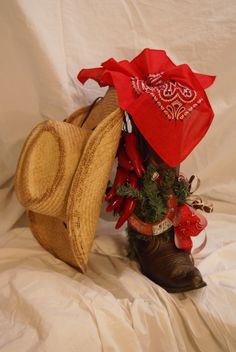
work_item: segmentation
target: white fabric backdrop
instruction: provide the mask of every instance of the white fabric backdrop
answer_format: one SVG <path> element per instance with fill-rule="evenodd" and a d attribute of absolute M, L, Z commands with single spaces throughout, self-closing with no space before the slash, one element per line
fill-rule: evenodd
<path fill-rule="evenodd" d="M 232 0 L 201 0 L 197 1 L 157 0 L 1 0 L 0 5 L 0 82 L 1 86 L 0 103 L 0 304 L 0 346 L 2 351 L 60 351 L 82 350 L 127 351 L 155 351 L 158 346 L 160 351 L 232 351 L 236 350 L 235 333 L 236 281 L 235 270 L 236 202 L 236 130 L 234 121 L 236 101 L 235 69 L 236 55 L 236 2 Z M 196 71 L 218 76 L 215 83 L 207 92 L 215 113 L 213 125 L 201 143 L 182 165 L 182 170 L 188 174 L 197 173 L 202 181 L 200 192 L 213 200 L 216 205 L 216 213 L 210 217 L 208 244 L 198 258 L 199 267 L 208 283 L 208 288 L 181 296 L 169 295 L 138 273 L 126 259 L 115 237 L 110 237 L 112 223 L 103 223 L 95 243 L 88 274 L 81 275 L 43 250 L 33 238 L 28 229 L 17 229 L 7 232 L 25 212 L 16 200 L 13 189 L 13 179 L 17 160 L 24 140 L 35 124 L 44 119 L 64 119 L 70 112 L 101 94 L 101 89 L 93 82 L 85 86 L 80 85 L 76 78 L 78 71 L 84 67 L 96 67 L 109 57 L 131 59 L 145 47 L 164 49 L 176 64 L 187 63 Z"/>
<path fill-rule="evenodd" d="M 10 228 L 23 211 L 16 202 L 13 192 L 13 178 L 17 159 L 25 137 L 38 121 L 48 118 L 63 119 L 67 114 L 85 103 L 88 96 L 91 100 L 102 92 L 95 83 L 82 87 L 76 78 L 78 71 L 84 67 L 97 67 L 103 61 L 110 57 L 131 59 L 145 47 L 165 49 L 175 64 L 188 63 L 195 71 L 217 75 L 215 83 L 207 92 L 215 113 L 214 123 L 202 142 L 181 167 L 189 174 L 195 172 L 201 177 L 202 183 L 201 192 L 214 199 L 226 201 L 229 211 L 235 212 L 236 194 L 236 162 L 235 158 L 236 142 L 235 115 L 236 95 L 235 74 L 236 51 L 236 2 L 232 0 L 200 1 L 163 1 L 145 0 L 128 1 L 104 0 L 100 1 L 92 0 L 39 0 L 0 1 L 1 66 L 0 125 L 0 185 L 1 233 Z"/>

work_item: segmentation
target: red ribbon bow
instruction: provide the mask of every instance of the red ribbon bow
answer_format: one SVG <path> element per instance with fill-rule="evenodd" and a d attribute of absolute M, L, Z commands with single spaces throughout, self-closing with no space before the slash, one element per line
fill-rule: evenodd
<path fill-rule="evenodd" d="M 163 50 L 144 49 L 140 54 L 131 61 L 123 60 L 118 62 L 112 58 L 103 63 L 101 68 L 84 69 L 78 74 L 78 78 L 83 84 L 90 78 L 96 80 L 100 86 L 114 86 L 117 91 L 119 103 L 121 108 L 129 113 L 142 134 L 159 156 L 169 165 L 174 167 L 180 164 L 200 141 L 207 131 L 212 121 L 214 114 L 204 90 L 214 82 L 215 76 L 210 76 L 193 72 L 187 64 L 176 66 L 169 58 Z"/>
<path fill-rule="evenodd" d="M 129 217 L 128 222 L 129 226 L 130 226 L 138 232 L 144 235 L 149 236 L 156 236 L 161 234 L 165 231 L 174 225 L 174 239 L 176 247 L 184 250 L 190 253 L 193 245 L 191 237 L 194 237 L 200 234 L 201 231 L 204 230 L 207 225 L 207 221 L 204 216 L 200 213 L 196 212 L 194 208 L 185 204 L 176 208 L 177 203 L 175 197 L 170 197 L 169 202 L 169 208 L 166 215 L 163 220 L 155 223 L 150 224 L 142 221 L 137 215 L 133 214 Z M 206 238 L 201 245 L 201 249 L 205 246 Z"/>
<path fill-rule="evenodd" d="M 174 228 L 175 234 L 174 238 L 176 247 L 184 250 L 190 252 L 192 248 L 193 243 L 191 237 L 197 236 L 207 225 L 207 221 L 203 215 L 197 212 L 191 207 L 187 205 L 183 205 L 178 208 L 177 215 L 175 221 Z"/>

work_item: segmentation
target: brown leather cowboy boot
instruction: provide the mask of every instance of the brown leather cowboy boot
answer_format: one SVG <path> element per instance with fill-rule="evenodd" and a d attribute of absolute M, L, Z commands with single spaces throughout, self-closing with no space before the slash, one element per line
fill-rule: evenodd
<path fill-rule="evenodd" d="M 188 253 L 177 248 L 174 243 L 173 230 L 170 230 L 150 240 L 141 239 L 137 236 L 132 236 L 132 245 L 135 257 L 139 264 L 143 274 L 156 283 L 171 293 L 183 292 L 200 288 L 206 286 L 198 269 L 193 264 Z"/>
<path fill-rule="evenodd" d="M 159 235 L 148 238 L 142 235 L 129 226 L 128 230 L 129 246 L 130 252 L 132 252 L 134 259 L 136 259 L 140 265 L 141 270 L 143 274 L 168 291 L 174 293 L 183 292 L 200 288 L 206 286 L 199 271 L 194 265 L 188 252 L 177 248 L 174 241 L 174 231 L 173 227 Z M 144 145 L 147 163 L 152 163 L 155 167 L 157 171 L 163 170 L 167 172 L 170 167 L 162 161 L 146 142 Z M 179 168 L 175 168 L 176 175 L 179 175 Z"/>

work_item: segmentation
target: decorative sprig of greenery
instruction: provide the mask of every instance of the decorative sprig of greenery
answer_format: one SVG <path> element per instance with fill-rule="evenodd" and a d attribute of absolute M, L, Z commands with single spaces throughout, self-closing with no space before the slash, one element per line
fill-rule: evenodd
<path fill-rule="evenodd" d="M 137 189 L 133 188 L 131 185 L 127 184 L 128 185 L 123 185 L 119 184 L 116 189 L 116 194 L 125 197 L 131 197 L 136 199 L 141 202 L 143 202 L 145 199 L 142 192 L 141 192 Z"/>
<path fill-rule="evenodd" d="M 180 179 L 176 179 L 174 183 L 173 190 L 175 194 L 179 205 L 185 204 L 187 201 L 190 195 L 189 186 L 188 182 L 183 178 L 178 178 Z"/>
<path fill-rule="evenodd" d="M 183 178 L 176 177 L 176 170 L 171 168 L 163 170 L 157 170 L 160 178 L 160 182 L 153 181 L 153 176 L 156 171 L 155 165 L 149 164 L 143 177 L 139 181 L 139 189 L 136 189 L 129 185 L 119 185 L 116 190 L 117 194 L 124 197 L 131 197 L 137 199 L 137 206 L 134 213 L 142 220 L 147 223 L 152 223 L 162 220 L 167 210 L 167 200 L 169 195 L 174 192 L 176 196 L 179 205 L 186 203 L 187 199 L 190 195 L 188 182 Z M 137 238 L 145 240 L 151 240 L 154 236 L 145 236 L 130 228 L 128 228 L 129 252 L 129 257 L 131 258 L 135 256 L 135 243 L 134 239 Z M 168 233 L 162 235 L 167 239 L 169 231 Z"/>
<path fill-rule="evenodd" d="M 149 164 L 147 168 L 146 172 L 143 177 L 140 181 L 139 190 L 135 189 L 129 185 L 119 185 L 116 190 L 116 193 L 124 197 L 131 197 L 137 199 L 138 203 L 135 213 L 145 222 L 152 223 L 161 220 L 166 212 L 167 208 L 167 199 L 169 195 L 173 190 L 173 185 L 175 181 L 175 169 L 162 170 L 158 171 L 161 179 L 160 185 L 153 180 L 153 176 L 156 171 L 155 165 Z"/>

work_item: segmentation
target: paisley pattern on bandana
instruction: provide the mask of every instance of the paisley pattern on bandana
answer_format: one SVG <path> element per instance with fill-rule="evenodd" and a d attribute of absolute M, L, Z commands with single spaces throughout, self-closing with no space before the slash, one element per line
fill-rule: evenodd
<path fill-rule="evenodd" d="M 177 120 L 182 120 L 190 114 L 203 100 L 203 98 L 199 98 L 196 91 L 178 82 L 170 80 L 165 80 L 162 78 L 163 72 L 155 74 L 149 74 L 146 80 L 141 80 L 136 77 L 131 77 L 132 86 L 137 94 L 140 95 L 144 92 L 151 95 L 154 100 L 161 111 L 163 112 L 164 116 L 170 120 L 176 119 Z"/>
<path fill-rule="evenodd" d="M 120 108 L 128 113 L 132 118 L 139 131 L 153 149 L 165 163 L 172 167 L 178 166 L 190 153 L 205 135 L 212 122 L 214 114 L 207 97 L 205 90 L 214 82 L 215 76 L 211 76 L 193 72 L 187 64 L 175 65 L 167 55 L 165 51 L 146 48 L 138 55 L 130 61 L 126 60 L 116 61 L 113 57 L 102 63 L 100 67 L 81 70 L 77 77 L 83 85 L 88 79 L 92 79 L 98 82 L 101 87 L 110 86 L 116 89 L 118 101 Z"/>

